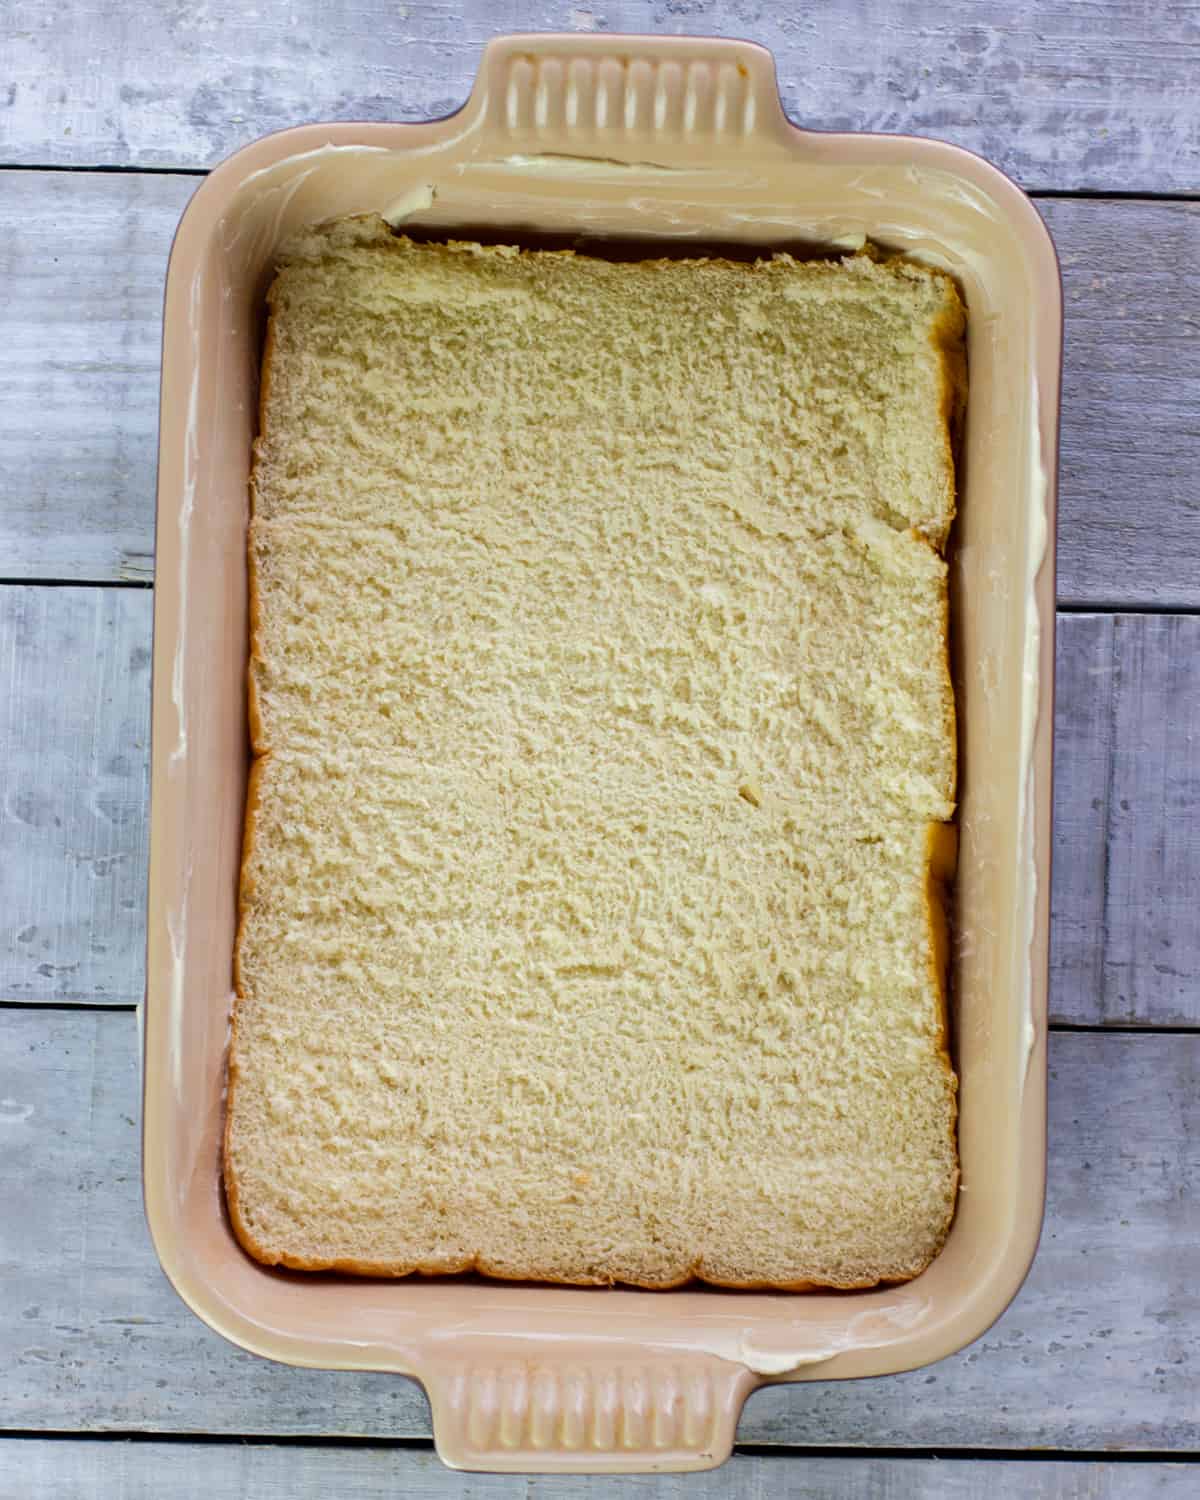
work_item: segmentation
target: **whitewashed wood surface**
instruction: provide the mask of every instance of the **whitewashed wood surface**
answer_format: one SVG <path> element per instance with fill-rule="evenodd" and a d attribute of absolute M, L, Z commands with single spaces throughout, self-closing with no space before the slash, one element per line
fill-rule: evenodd
<path fill-rule="evenodd" d="M 145 589 L 0 586 L 0 742 L 11 747 L 0 826 L 6 860 L 0 863 L 0 1001 L 53 1001 L 83 1004 L 137 1003 L 143 986 L 151 594 Z M 1056 798 L 1051 1010 L 1054 1021 L 1067 1024 L 1200 1025 L 1200 755 L 1200 618 L 1189 615 L 1067 613 L 1058 622 Z"/>
<path fill-rule="evenodd" d="M 195 177 L 101 174 L 0 172 L 0 276 L 7 291 L 0 303 L 0 577 L 149 582 L 153 573 L 154 507 L 162 301 L 168 252 L 179 216 L 199 181 Z"/>
<path fill-rule="evenodd" d="M 1194 614 L 1059 614 L 1057 625 L 1054 830 L 1052 900 L 1051 1011 L 1055 1022 L 1076 1024 L 1200 1026 L 1200 619 Z"/>
<path fill-rule="evenodd" d="M 1200 1449 L 1200 1412 L 1195 1375 L 1200 1359 L 1200 1036 L 1089 1033 L 1055 1033 L 1051 1040 L 1050 1164 L 1046 1229 L 1030 1279 L 1007 1314 L 971 1348 L 931 1368 L 880 1379 L 775 1386 L 751 1397 L 738 1430 L 741 1443 L 817 1447 L 1188 1451 Z M 138 1089 L 135 1020 L 131 1012 L 14 1009 L 0 1018 L 0 1204 L 0 1255 L 7 1312 L 0 1319 L 0 1411 L 9 1427 L 31 1430 L 321 1436 L 428 1437 L 429 1411 L 417 1385 L 395 1376 L 295 1370 L 245 1354 L 213 1335 L 179 1302 L 158 1271 L 142 1218 L 136 1118 Z"/>
<path fill-rule="evenodd" d="M 152 575 L 154 482 L 162 285 L 171 236 L 197 179 L 139 174 L 25 173 L 0 176 L 0 274 L 8 291 L 0 306 L 0 578 L 149 582 Z M 1200 515 L 1200 204 L 1046 199 L 1038 205 L 1056 238 L 1063 267 L 1067 322 L 1060 512 L 1059 596 L 1068 604 L 1200 608 L 1197 532 Z"/>
<path fill-rule="evenodd" d="M 149 589 L 0 586 L 0 746 L 4 746 L 4 792 L 0 811 L 0 999 L 131 1003 L 141 996 L 144 980 L 151 627 L 152 598 Z"/>
<path fill-rule="evenodd" d="M 1195 78 L 1195 6 L 1134 0 L 958 0 L 909 0 L 885 5 L 829 0 L 774 6 L 740 0 L 494 0 L 486 6 L 435 0 L 307 0 L 245 4 L 237 0 L 142 0 L 117 8 L 65 0 L 7 0 L 8 55 L 0 82 L 0 160 L 19 163 L 206 167 L 265 130 L 321 119 L 406 120 L 450 114 L 467 95 L 485 39 L 500 32 L 542 30 L 720 34 L 762 41 L 776 53 L 784 104 L 794 120 L 817 128 L 916 132 L 949 139 L 986 155 L 1032 188 L 1188 191 L 1197 189 L 1200 110 Z"/>
<path fill-rule="evenodd" d="M 1179 1463 L 1062 1462 L 993 1462 L 957 1459 L 783 1458 L 740 1454 L 719 1471 L 692 1475 L 609 1478 L 566 1476 L 534 1477 L 452 1474 L 429 1452 L 398 1446 L 283 1447 L 267 1444 L 217 1446 L 180 1443 L 28 1440 L 0 1447 L 0 1488 L 7 1483 L 25 1500 L 76 1500 L 96 1496 L 117 1496 L 124 1500 L 296 1500 L 377 1500 L 392 1496 L 415 1500 L 693 1500 L 966 1500 L 1195 1500 L 1197 1468 Z"/>
<path fill-rule="evenodd" d="M 703 1495 L 883 1500 L 1107 1500 L 1200 1495 L 1200 241 L 1200 13 L 1194 0 L 818 1 L 795 7 L 744 0 L 303 0 L 11 1 L 0 7 L 0 720 L 0 1497 L 245 1497 Z M 776 1387 L 750 1400 L 738 1433 L 746 1450 L 715 1475 L 564 1481 L 452 1475 L 428 1451 L 428 1408 L 418 1387 L 400 1378 L 305 1371 L 269 1364 L 227 1346 L 181 1305 L 157 1269 L 140 1208 L 136 1026 L 144 933 L 148 686 L 161 292 L 169 239 L 202 170 L 265 130 L 316 119 L 415 119 L 450 111 L 466 96 L 486 37 L 515 28 L 725 34 L 762 40 L 776 52 L 785 107 L 801 124 L 928 133 L 980 150 L 1031 188 L 1060 248 L 1067 317 L 1061 484 L 1052 996 L 1050 1174 L 1046 1230 L 1031 1277 L 1013 1307 L 972 1349 L 929 1369 L 883 1380 Z"/>

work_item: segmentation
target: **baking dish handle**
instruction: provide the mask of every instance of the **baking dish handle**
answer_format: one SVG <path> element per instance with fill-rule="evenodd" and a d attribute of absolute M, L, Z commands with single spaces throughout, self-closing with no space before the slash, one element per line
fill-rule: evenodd
<path fill-rule="evenodd" d="M 475 116 L 490 149 L 535 155 L 541 148 L 555 156 L 643 166 L 685 164 L 694 169 L 727 155 L 737 156 L 751 139 L 759 149 L 773 140 L 790 139 L 795 133 L 782 110 L 773 55 L 757 44 L 718 38 L 571 34 L 508 35 L 488 41 L 467 113 Z"/>
<path fill-rule="evenodd" d="M 500 1472 L 559 1472 L 606 1473 L 697 1470 L 716 1467 L 730 1456 L 741 1406 L 758 1381 L 747 1367 L 707 1355 L 572 1344 L 569 1350 L 512 1355 L 451 1340 L 421 1370 L 432 1407 L 434 1438 L 439 1455 L 451 1468 Z"/>

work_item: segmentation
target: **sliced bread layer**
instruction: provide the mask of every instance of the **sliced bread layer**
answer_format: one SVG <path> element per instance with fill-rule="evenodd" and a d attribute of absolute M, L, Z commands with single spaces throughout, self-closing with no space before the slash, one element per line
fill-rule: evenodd
<path fill-rule="evenodd" d="M 242 1243 L 267 1263 L 390 1274 L 475 1268 L 501 1276 L 668 1286 L 694 1275 L 726 1284 L 855 1286 L 916 1275 L 941 1245 L 953 1210 L 955 1082 L 946 1051 L 944 887 L 953 864 L 954 714 L 948 671 L 944 544 L 955 506 L 949 423 L 962 398 L 962 308 L 947 277 L 895 260 L 611 263 L 568 255 L 408 243 L 367 219 L 303 236 L 275 281 L 251 526 L 253 744 L 226 1143 L 226 1188 Z"/>

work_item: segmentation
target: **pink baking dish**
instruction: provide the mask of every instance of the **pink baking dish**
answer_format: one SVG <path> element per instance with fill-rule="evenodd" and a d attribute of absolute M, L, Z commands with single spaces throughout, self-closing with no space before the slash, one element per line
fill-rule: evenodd
<path fill-rule="evenodd" d="M 155 611 L 149 936 L 145 1038 L 144 1185 L 149 1225 L 166 1274 L 199 1317 L 243 1348 L 291 1364 L 407 1373 L 428 1389 L 438 1452 L 455 1467 L 506 1470 L 647 1470 L 713 1467 L 728 1455 L 745 1396 L 765 1381 L 826 1380 L 901 1371 L 947 1356 L 981 1334 L 1016 1294 L 1036 1250 L 1044 1191 L 1056 451 L 1062 303 L 1054 248 L 1033 206 L 1002 173 L 967 152 L 922 139 L 802 131 L 783 116 L 771 55 L 749 43 L 687 38 L 542 35 L 492 41 L 469 101 L 453 118 L 427 124 L 315 124 L 267 137 L 240 151 L 203 182 L 183 216 L 169 264 L 164 329 Z M 646 240 L 647 244 L 854 247 L 866 236 L 951 270 L 969 305 L 970 397 L 952 566 L 954 651 L 961 734 L 960 857 L 952 966 L 953 1040 L 961 1087 L 962 1198 L 944 1253 L 913 1283 L 856 1293 L 763 1294 L 692 1287 L 664 1293 L 458 1281 L 378 1281 L 274 1272 L 249 1259 L 234 1240 L 221 1197 L 219 1160 L 236 897 L 248 755 L 245 715 L 247 491 L 266 289 L 280 241 L 305 222 L 372 210 L 421 230 Z"/>

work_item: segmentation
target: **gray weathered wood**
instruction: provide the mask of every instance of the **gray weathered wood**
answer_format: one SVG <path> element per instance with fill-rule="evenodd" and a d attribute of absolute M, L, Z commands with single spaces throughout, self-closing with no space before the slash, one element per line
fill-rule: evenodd
<path fill-rule="evenodd" d="M 0 587 L 0 673 L 8 683 L 0 704 L 0 742 L 8 745 L 7 794 L 0 809 L 0 998 L 135 1003 L 143 989 L 150 596 L 140 589 Z M 1062 1023 L 1200 1024 L 1200 758 L 1196 751 L 1200 694 L 1200 619 L 1193 616 L 1061 615 L 1059 621 L 1055 866 L 1053 883 L 1052 1018 Z"/>
<path fill-rule="evenodd" d="M 0 176 L 0 272 L 9 291 L 0 308 L 0 559 L 0 578 L 113 580 L 148 579 L 151 573 L 161 291 L 170 239 L 195 179 L 115 174 L 9 173 Z M 1065 603 L 1200 607 L 1200 204 L 1046 200 L 1038 205 L 1057 239 L 1063 260 L 1068 318 L 1058 587 Z"/>
<path fill-rule="evenodd" d="M 176 177 L 8 173 L 0 176 L 0 276 L 6 289 L 0 310 L 0 578 L 150 581 L 153 565 L 153 515 L 163 283 L 171 237 L 197 179 Z"/>
<path fill-rule="evenodd" d="M 739 1426 L 740 1441 L 753 1444 L 1172 1450 L 1200 1449 L 1195 1371 L 1200 1355 L 1200 1037 L 1059 1032 L 1052 1037 L 1049 1210 L 1039 1256 L 1026 1287 L 998 1324 L 969 1350 L 929 1369 L 883 1379 L 778 1387 L 754 1395 Z M 393 1376 L 311 1372 L 272 1364 L 226 1346 L 179 1303 L 156 1268 L 141 1214 L 136 1125 L 138 1082 L 134 1017 L 120 1012 L 19 1010 L 0 1015 L 0 1265 L 5 1291 L 0 1327 L 0 1409 L 8 1426 L 42 1431 L 427 1436 L 428 1409 L 415 1384 Z"/>
<path fill-rule="evenodd" d="M 139 995 L 142 987 L 146 884 L 151 594 L 146 589 L 0 587 L 0 788 L 0 997 L 7 999 L 62 999 L 98 1002 L 127 1001 Z"/>
<path fill-rule="evenodd" d="M 950 139 L 992 158 L 1029 187 L 1186 191 L 1196 188 L 1200 134 L 1195 23 L 1190 7 L 1103 0 L 1093 3 L 969 0 L 948 8 L 932 0 L 893 5 L 885 12 L 823 0 L 801 10 L 667 0 L 547 0 L 533 12 L 515 0 L 465 6 L 444 1 L 301 0 L 286 12 L 220 0 L 164 6 L 145 0 L 126 9 L 118 26 L 105 8 L 58 0 L 16 0 L 0 21 L 1 160 L 30 164 L 206 166 L 265 131 L 315 119 L 408 120 L 447 114 L 466 98 L 484 41 L 493 34 L 530 29 L 685 32 L 750 36 L 775 50 L 785 105 L 795 119 L 819 128 L 917 132 Z"/>
<path fill-rule="evenodd" d="M 1059 531 L 1059 598 L 1065 604 L 1123 606 L 1139 604 L 1200 606 L 1200 203 L 1112 204 L 1045 199 L 1037 205 L 1056 239 L 1063 275 L 1065 324 Z"/>
<path fill-rule="evenodd" d="M 1200 619 L 1194 616 L 1149 615 L 1073 616 L 1059 618 L 1055 844 L 1052 982 L 1055 1014 L 1111 1024 L 1195 1024 L 1200 1022 L 1200 693 Z"/>
<path fill-rule="evenodd" d="M 1054 866 L 1052 905 L 1052 1008 L 1055 1019 L 1106 1024 L 1192 1025 L 1200 1023 L 1200 680 L 1200 617 L 1167 615 L 1059 615 Z"/>
<path fill-rule="evenodd" d="M 981 150 L 1035 189 L 1193 193 L 1200 189 L 1200 40 L 1193 5 L 970 0 L 957 7 L 905 0 L 878 14 L 824 0 L 795 12 L 717 0 L 547 0 L 535 16 L 512 0 L 460 7 L 443 0 L 301 0 L 283 13 L 216 0 L 118 7 L 16 0 L 0 10 L 0 163 L 203 167 L 264 130 L 313 118 L 415 119 L 452 109 L 467 92 L 486 35 L 525 26 L 749 34 L 775 48 L 788 111 L 814 126 L 927 131 Z M 136 1137 L 138 1078 L 132 1014 L 0 1009 L 0 1423 L 76 1438 L 0 1438 L 0 1494 L 43 1496 L 526 1495 L 707 1495 L 1094 1499 L 1195 1494 L 1197 1466 L 742 1455 L 717 1475 L 600 1481 L 451 1476 L 426 1450 L 338 1443 L 339 1437 L 428 1434 L 428 1406 L 409 1381 L 274 1367 L 224 1345 L 179 1304 L 157 1271 L 141 1218 Z M 970 1350 L 929 1370 L 881 1381 L 775 1388 L 752 1399 L 739 1430 L 744 1444 L 1200 1451 L 1200 1036 L 1055 1035 L 1052 1039 L 1050 1214 L 1037 1265 L 1017 1304 Z M 194 177 L 0 171 L 0 580 L 147 581 L 151 578 L 160 292 L 169 239 Z M 0 1001 L 125 1002 L 141 996 L 150 596 L 136 590 L 0 588 Z M 1058 1020 L 1153 1026 L 1200 1024 L 1199 619 L 1120 616 L 1061 619 L 1052 1012 Z M 1041 200 L 1062 256 L 1067 312 L 1059 586 L 1070 606 L 1200 608 L 1200 203 Z M 332 1435 L 331 1447 L 96 1441 L 89 1432 Z"/>
<path fill-rule="evenodd" d="M 1053 1013 L 1056 1018 L 1098 1021 L 1102 1015 L 1106 945 L 1105 926 L 1108 816 L 1113 737 L 1120 729 L 1114 715 L 1113 650 L 1116 615 L 1059 615 L 1056 627 L 1055 780 L 1053 835 L 1051 979 Z M 1191 756 L 1178 769 L 1186 776 L 1195 762 Z M 1139 628 L 1146 629 L 1151 617 L 1133 616 Z"/>
<path fill-rule="evenodd" d="M 0 1484 L 26 1500 L 70 1500 L 116 1496 L 128 1500 L 316 1500 L 380 1500 L 393 1496 L 414 1500 L 649 1500 L 698 1500 L 717 1496 L 735 1500 L 989 1500 L 1189 1500 L 1196 1493 L 1196 1466 L 1161 1463 L 942 1460 L 738 1454 L 720 1470 L 691 1475 L 603 1477 L 559 1475 L 538 1477 L 456 1474 L 446 1469 L 430 1451 L 386 1446 L 298 1446 L 27 1439 L 0 1441 Z"/>

